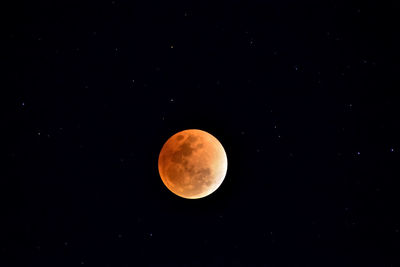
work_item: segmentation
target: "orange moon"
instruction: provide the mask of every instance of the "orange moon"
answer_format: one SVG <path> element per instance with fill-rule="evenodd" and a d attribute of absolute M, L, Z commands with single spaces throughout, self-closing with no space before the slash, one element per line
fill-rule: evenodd
<path fill-rule="evenodd" d="M 159 155 L 158 164 L 159 173 L 163 182 L 168 189 L 175 194 L 181 197 L 189 199 L 195 199 L 202 198 L 211 194 L 220 186 L 224 179 L 227 171 L 227 157 L 224 149 L 220 142 L 212 135 L 204 131 L 196 129 L 189 129 L 177 133 L 170 137 L 163 146 Z"/>

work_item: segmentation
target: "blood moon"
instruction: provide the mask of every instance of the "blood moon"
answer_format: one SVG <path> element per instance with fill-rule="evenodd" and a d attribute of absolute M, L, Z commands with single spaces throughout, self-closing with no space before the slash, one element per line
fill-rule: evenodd
<path fill-rule="evenodd" d="M 181 197 L 189 199 L 195 199 L 202 198 L 211 194 L 220 186 L 224 179 L 227 171 L 227 157 L 224 149 L 220 142 L 212 135 L 204 131 L 196 129 L 189 129 L 177 133 L 170 137 L 163 146 L 159 155 L 158 164 L 159 173 L 163 182 L 168 189 L 175 194 Z"/>

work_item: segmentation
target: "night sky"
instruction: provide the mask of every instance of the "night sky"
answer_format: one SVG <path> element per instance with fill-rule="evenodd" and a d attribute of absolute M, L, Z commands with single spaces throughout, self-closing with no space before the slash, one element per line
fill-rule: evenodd
<path fill-rule="evenodd" d="M 0 267 L 122 266 L 365 266 L 390 267 L 399 266 L 400 236 L 400 149 L 399 90 L 400 81 L 398 9 L 394 1 L 269 1 L 265 0 L 195 1 L 9 1 L 1 9 L 4 30 L 1 35 L 0 128 L 2 136 L 0 143 Z M 157 160 L 162 146 L 170 136 L 184 129 L 202 129 L 214 135 L 224 145 L 228 158 L 228 171 L 222 186 L 208 197 L 196 200 L 183 199 L 168 191 L 158 175 Z"/>

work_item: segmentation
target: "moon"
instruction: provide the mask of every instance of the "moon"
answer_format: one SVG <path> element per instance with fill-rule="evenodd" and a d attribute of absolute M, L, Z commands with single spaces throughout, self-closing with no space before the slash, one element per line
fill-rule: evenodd
<path fill-rule="evenodd" d="M 196 129 L 189 129 L 177 133 L 170 137 L 163 146 L 159 155 L 158 164 L 159 173 L 163 182 L 168 189 L 175 194 L 183 198 L 190 199 L 197 199 L 205 197 L 217 190 L 224 180 L 227 170 L 227 157 L 224 149 L 220 142 L 212 135 L 204 131 Z"/>

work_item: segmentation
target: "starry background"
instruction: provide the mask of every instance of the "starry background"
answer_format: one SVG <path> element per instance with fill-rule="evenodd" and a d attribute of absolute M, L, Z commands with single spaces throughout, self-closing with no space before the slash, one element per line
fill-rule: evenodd
<path fill-rule="evenodd" d="M 3 23 L 1 58 L 2 72 L 0 95 L 1 162 L 0 177 L 0 266 L 161 266 L 246 265 L 269 266 L 399 266 L 398 252 L 400 247 L 399 182 L 400 124 L 396 114 L 399 110 L 399 64 L 396 19 L 399 10 L 393 1 L 217 1 L 15 1 L 1 8 Z M 203 129 L 217 137 L 225 147 L 228 157 L 228 173 L 222 186 L 212 195 L 200 200 L 184 200 L 170 193 L 159 178 L 157 167 L 158 154 L 164 142 L 175 132 L 189 128 Z"/>

